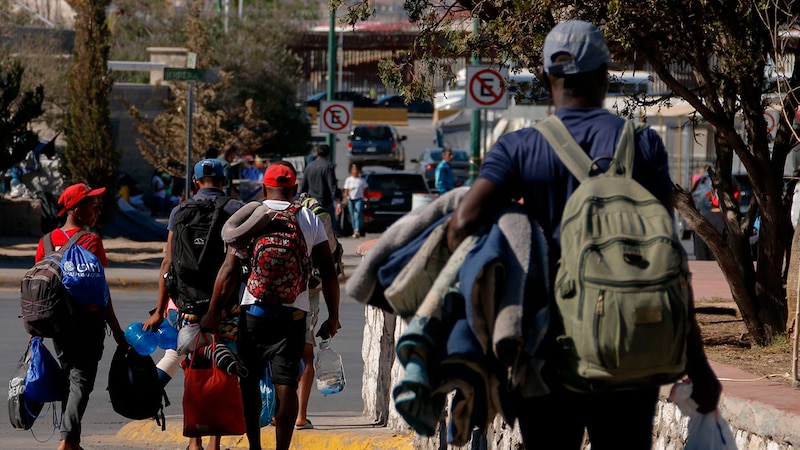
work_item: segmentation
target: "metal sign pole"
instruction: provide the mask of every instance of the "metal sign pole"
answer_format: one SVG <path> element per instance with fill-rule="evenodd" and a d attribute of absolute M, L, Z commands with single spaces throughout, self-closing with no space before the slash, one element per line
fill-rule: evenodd
<path fill-rule="evenodd" d="M 188 85 L 187 114 L 187 150 L 186 171 L 185 194 L 185 200 L 191 199 L 192 195 L 191 187 L 192 179 L 192 131 L 193 123 L 192 119 L 193 103 L 193 93 L 194 83 L 190 82 Z"/>
<path fill-rule="evenodd" d="M 336 13 L 336 9 L 331 9 L 329 19 L 328 46 L 327 94 L 327 100 L 330 101 L 334 100 L 334 96 L 336 69 L 336 48 L 335 35 Z M 332 133 L 327 134 L 327 143 L 330 148 L 330 160 L 335 162 L 336 136 Z"/>
<path fill-rule="evenodd" d="M 480 156 L 480 109 L 474 109 L 471 111 L 470 124 L 470 154 L 469 177 L 469 182 L 474 182 L 477 177 L 479 169 L 478 163 Z M 476 65 L 480 64 L 480 55 L 475 51 L 472 56 L 472 64 Z M 473 21 L 473 34 L 477 35 L 479 31 L 479 21 L 476 17 Z M 469 81 L 466 89 L 470 89 Z"/>

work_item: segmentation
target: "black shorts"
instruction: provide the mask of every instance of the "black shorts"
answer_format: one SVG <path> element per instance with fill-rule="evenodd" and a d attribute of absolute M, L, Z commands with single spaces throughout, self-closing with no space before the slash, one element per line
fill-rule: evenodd
<path fill-rule="evenodd" d="M 300 371 L 300 363 L 305 345 L 306 323 L 306 312 L 298 309 L 284 306 L 269 307 L 266 315 L 256 316 L 247 312 L 248 308 L 244 305 L 240 314 L 239 327 L 238 350 L 240 358 L 250 374 L 262 374 L 268 363 L 272 361 L 272 380 L 274 384 L 286 385 L 297 388 Z"/>

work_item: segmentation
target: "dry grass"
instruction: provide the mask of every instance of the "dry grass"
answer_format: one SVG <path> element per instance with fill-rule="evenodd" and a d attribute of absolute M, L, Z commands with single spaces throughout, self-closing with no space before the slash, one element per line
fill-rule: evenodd
<path fill-rule="evenodd" d="M 697 318 L 701 328 L 707 356 L 711 360 L 739 368 L 749 373 L 791 386 L 792 358 L 792 338 L 788 335 L 779 335 L 772 344 L 766 347 L 753 347 L 748 337 L 748 332 L 734 303 L 727 299 L 705 299 L 697 303 L 698 311 Z"/>

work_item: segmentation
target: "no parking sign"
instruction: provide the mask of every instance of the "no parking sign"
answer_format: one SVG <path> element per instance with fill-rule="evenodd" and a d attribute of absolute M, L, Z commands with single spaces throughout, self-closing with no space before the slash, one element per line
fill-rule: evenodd
<path fill-rule="evenodd" d="M 353 101 L 320 101 L 319 127 L 319 131 L 325 133 L 349 133 L 352 125 L 353 105 Z"/>
<path fill-rule="evenodd" d="M 466 109 L 504 109 L 508 108 L 508 97 L 505 85 L 508 77 L 508 68 L 497 69 L 487 65 L 482 66 L 467 66 L 467 84 Z"/>

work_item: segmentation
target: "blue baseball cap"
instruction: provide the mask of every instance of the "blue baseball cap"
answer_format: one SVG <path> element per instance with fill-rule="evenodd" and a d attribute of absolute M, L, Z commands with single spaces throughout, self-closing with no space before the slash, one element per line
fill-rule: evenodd
<path fill-rule="evenodd" d="M 225 176 L 223 167 L 220 161 L 216 159 L 212 159 L 204 159 L 198 162 L 194 167 L 194 179 L 198 180 L 205 177 L 219 177 L 224 178 Z"/>
<path fill-rule="evenodd" d="M 546 36 L 543 49 L 544 71 L 549 74 L 558 75 L 566 75 L 583 73 L 593 71 L 610 62 L 610 53 L 604 36 L 593 24 L 579 20 L 570 20 L 558 24 Z M 558 62 L 554 62 L 555 58 L 563 54 L 569 55 L 573 59 Z"/>

